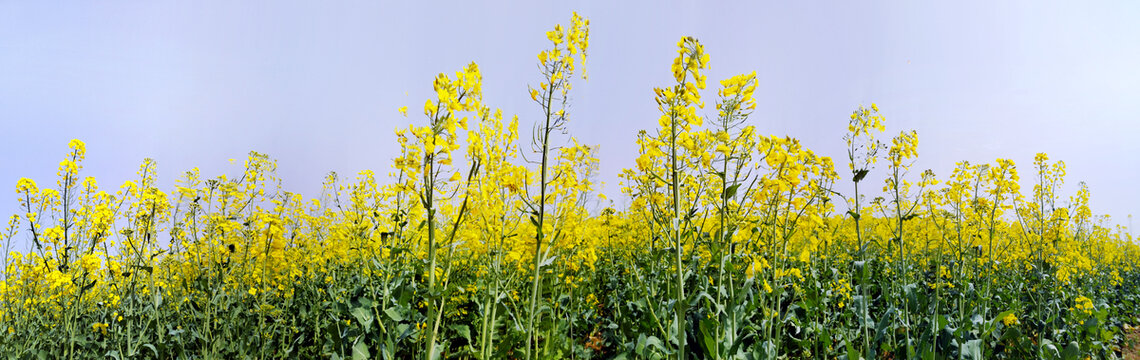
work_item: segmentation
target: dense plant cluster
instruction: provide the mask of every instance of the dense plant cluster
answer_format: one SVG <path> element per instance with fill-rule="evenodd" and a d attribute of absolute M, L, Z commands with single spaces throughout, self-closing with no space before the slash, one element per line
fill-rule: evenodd
<path fill-rule="evenodd" d="M 698 39 L 683 37 L 671 67 L 674 83 L 654 89 L 660 114 L 656 127 L 638 134 L 639 157 L 620 175 L 628 209 L 593 209 L 596 150 L 566 135 L 572 82 L 585 64 L 589 40 L 588 21 L 574 14 L 569 25 L 546 33 L 552 45 L 538 54 L 540 77 L 528 94 L 541 110 L 526 144 L 520 144 L 519 120 L 483 103 L 480 71 L 475 63 L 434 79 L 435 98 L 426 101 L 422 119 L 396 131 L 400 152 L 385 182 L 369 170 L 346 180 L 331 172 L 319 197 L 309 198 L 282 189 L 271 158 L 251 152 L 240 175 L 203 178 L 197 169 L 187 171 L 173 191 L 157 189 L 155 161 L 145 160 L 134 179 L 112 193 L 80 174 L 86 151 L 83 141 L 72 140 L 53 187 L 22 178 L 15 189 L 24 212 L 8 219 L 0 289 L 0 353 L 11 358 L 600 358 L 925 358 L 1112 358 L 1120 356 L 1124 326 L 1136 320 L 1139 248 L 1126 233 L 1093 216 L 1084 183 L 1072 197 L 1064 198 L 1065 165 L 1040 153 L 1026 173 L 1004 158 L 989 164 L 958 163 L 950 175 L 911 171 L 918 152 L 918 133 L 906 130 L 884 142 L 886 121 L 876 104 L 855 109 L 848 118 L 846 169 L 789 137 L 761 135 L 754 124 L 756 73 L 733 76 L 718 83 L 713 110 L 705 115 L 708 56 Z M 871 169 L 886 168 L 879 197 L 867 199 Z M 12 239 L 27 239 L 28 249 L 11 249 Z M 1021 189 L 1023 173 L 1032 179 L 1032 189 Z"/>

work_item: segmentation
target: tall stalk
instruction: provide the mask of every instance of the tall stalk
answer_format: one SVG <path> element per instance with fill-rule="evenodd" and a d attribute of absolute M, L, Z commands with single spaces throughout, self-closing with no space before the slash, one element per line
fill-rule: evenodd
<path fill-rule="evenodd" d="M 540 268 L 542 254 L 541 249 L 545 236 L 543 227 L 546 211 L 546 198 L 549 154 L 549 139 L 552 129 L 551 122 L 553 114 L 549 105 L 553 97 L 554 86 L 550 85 L 545 95 L 544 115 L 545 119 L 541 132 L 541 152 L 539 192 L 539 198 L 537 202 L 537 213 L 535 223 L 536 230 L 533 263 L 533 277 L 531 291 L 528 322 L 527 351 L 537 359 L 537 333 L 534 329 L 534 323 L 536 318 L 538 297 L 541 274 Z"/>
<path fill-rule="evenodd" d="M 557 209 L 548 209 L 548 188 L 555 177 L 565 175 L 561 173 L 550 174 L 551 159 L 549 154 L 552 149 L 551 136 L 556 130 L 564 133 L 567 120 L 567 109 L 569 101 L 570 79 L 574 73 L 576 60 L 582 63 L 586 62 L 586 51 L 588 47 L 589 21 L 573 13 L 568 27 L 564 29 L 561 25 L 557 25 L 545 35 L 554 44 L 550 49 L 541 51 L 538 55 L 539 65 L 544 78 L 539 87 L 542 92 L 534 88 L 530 88 L 530 97 L 542 108 L 543 122 L 534 129 L 533 145 L 542 158 L 538 161 L 540 169 L 537 199 L 524 198 L 525 205 L 529 208 L 532 223 L 535 227 L 535 243 L 532 261 L 533 268 L 527 327 L 526 358 L 538 358 L 539 349 L 538 340 L 539 333 L 535 330 L 542 274 L 541 268 L 547 260 L 544 255 L 550 252 L 549 248 L 544 252 L 542 248 L 550 236 L 544 229 L 549 212 L 558 213 Z M 552 244 L 559 236 L 559 230 L 552 227 L 553 239 L 548 241 Z"/>
<path fill-rule="evenodd" d="M 689 216 L 682 217 L 680 189 L 683 185 L 680 160 L 682 155 L 679 148 L 684 144 L 684 149 L 693 153 L 692 126 L 700 126 L 703 121 L 696 113 L 696 107 L 701 106 L 699 90 L 705 88 L 704 75 L 699 74 L 701 70 L 707 68 L 708 57 L 699 41 L 692 37 L 684 37 L 678 44 L 678 55 L 674 60 L 672 67 L 673 76 L 677 83 L 668 89 L 655 89 L 657 96 L 657 103 L 663 115 L 659 123 L 663 127 L 668 127 L 668 133 L 660 134 L 652 141 L 667 147 L 667 177 L 663 182 L 668 186 L 669 208 L 666 212 L 667 217 L 660 219 L 668 222 L 668 240 L 674 248 L 674 283 L 673 296 L 676 334 L 674 340 L 678 348 L 677 359 L 684 359 L 686 355 L 686 333 L 687 298 L 685 293 L 683 231 L 689 227 Z M 648 174 L 654 177 L 658 174 Z"/>
<path fill-rule="evenodd" d="M 870 302 L 866 279 L 867 263 L 866 251 L 867 245 L 862 236 L 861 222 L 862 212 L 859 184 L 869 172 L 877 158 L 877 154 L 882 145 L 875 139 L 872 131 L 879 132 L 883 130 L 883 117 L 879 115 L 877 105 L 872 104 L 870 110 L 861 106 L 851 114 L 848 128 L 849 132 L 845 137 L 848 147 L 849 168 L 853 175 L 852 180 L 854 184 L 854 211 L 847 212 L 855 221 L 855 228 L 861 265 L 859 269 L 862 316 L 860 320 L 860 327 L 863 334 L 864 355 L 869 354 L 871 350 L 869 329 L 866 322 L 869 317 L 869 310 Z"/>
<path fill-rule="evenodd" d="M 456 72 L 454 80 L 441 73 L 437 76 L 433 85 L 437 94 L 436 101 L 428 100 L 425 105 L 425 114 L 430 122 L 427 126 L 409 129 L 419 142 L 422 155 L 417 159 L 402 159 L 396 163 L 401 170 L 420 171 L 421 188 L 418 192 L 420 203 L 426 213 L 426 222 L 428 255 L 428 295 L 429 302 L 428 319 L 436 319 L 428 336 L 424 356 L 429 359 L 434 357 L 437 351 L 436 340 L 439 336 L 439 325 L 444 304 L 437 267 L 439 246 L 436 234 L 436 202 L 440 200 L 437 187 L 461 180 L 458 173 L 448 180 L 438 179 L 444 167 L 452 163 L 452 150 L 457 149 L 457 128 L 467 130 L 466 117 L 459 119 L 459 112 L 473 112 L 479 115 L 485 115 L 486 111 L 482 103 L 481 82 L 482 77 L 476 64 L 471 62 L 462 71 Z M 462 211 L 455 219 L 456 228 L 462 219 Z M 472 163 L 470 169 L 475 169 L 478 163 Z"/>

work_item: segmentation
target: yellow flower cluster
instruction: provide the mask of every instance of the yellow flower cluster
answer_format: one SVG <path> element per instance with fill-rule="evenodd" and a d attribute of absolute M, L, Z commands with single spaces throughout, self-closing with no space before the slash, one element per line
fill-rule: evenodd
<path fill-rule="evenodd" d="M 913 130 L 909 132 L 902 132 L 894 138 L 888 152 L 888 158 L 894 167 L 900 167 L 904 160 L 913 159 L 917 157 L 917 147 L 918 143 L 917 136 L 917 132 Z"/>
<path fill-rule="evenodd" d="M 847 302 L 851 299 L 852 293 L 852 289 L 851 285 L 847 279 L 839 279 L 834 281 L 832 286 L 831 293 L 835 298 L 837 302 L 836 305 L 840 308 L 844 308 Z"/>
<path fill-rule="evenodd" d="M 1095 309 L 1095 307 L 1092 302 L 1092 300 L 1082 295 L 1074 299 L 1074 305 L 1068 310 L 1082 313 L 1086 315 L 1091 315 Z"/>
<path fill-rule="evenodd" d="M 1008 313 L 1010 314 L 1005 315 L 1001 320 L 1004 325 L 1007 326 L 1011 326 L 1020 324 L 1019 320 L 1016 315 L 1017 314 L 1012 313 Z"/>
<path fill-rule="evenodd" d="M 877 153 L 881 145 L 876 139 L 876 134 L 885 131 L 884 118 L 879 112 L 878 106 L 872 102 L 870 109 L 861 106 L 851 113 L 846 135 L 844 139 L 848 146 L 848 154 L 850 159 L 849 168 L 853 173 L 868 169 L 877 162 Z"/>
<path fill-rule="evenodd" d="M 589 42 L 589 20 L 582 17 L 576 13 L 572 14 L 570 25 L 564 29 L 561 24 L 556 25 L 554 29 L 546 33 L 547 38 L 552 44 L 552 48 L 543 50 L 537 55 L 543 74 L 547 79 L 541 83 L 539 89 L 531 88 L 529 91 L 531 99 L 544 106 L 549 107 L 565 99 L 568 92 L 572 87 L 569 80 L 577 69 L 576 61 L 585 64 Z M 555 98 L 556 94 L 560 98 Z"/>

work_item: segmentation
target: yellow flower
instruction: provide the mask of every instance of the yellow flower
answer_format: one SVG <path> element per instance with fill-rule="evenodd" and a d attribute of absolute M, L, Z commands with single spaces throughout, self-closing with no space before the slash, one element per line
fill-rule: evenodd
<path fill-rule="evenodd" d="M 398 109 L 398 110 L 402 115 L 406 117 L 407 115 L 407 106 L 403 106 Z"/>
<path fill-rule="evenodd" d="M 101 259 L 97 254 L 91 253 L 82 256 L 80 260 L 80 266 L 90 273 L 94 273 L 100 270 L 101 266 Z"/>
<path fill-rule="evenodd" d="M 1015 325 L 1020 323 L 1016 315 L 1012 313 L 1005 315 L 1001 320 L 1006 326 L 1010 326 Z"/>
<path fill-rule="evenodd" d="M 71 139 L 68 145 L 73 151 L 79 155 L 79 157 L 83 157 L 86 151 L 85 147 L 85 143 L 80 140 L 76 139 Z"/>
<path fill-rule="evenodd" d="M 61 174 L 66 174 L 75 175 L 78 171 L 78 164 L 69 158 L 64 160 L 60 162 L 59 166 L 59 170 Z"/>
<path fill-rule="evenodd" d="M 1092 300 L 1084 296 L 1080 296 L 1075 299 L 1075 306 L 1071 310 L 1079 311 L 1087 315 L 1091 315 L 1095 308 L 1092 302 Z"/>
<path fill-rule="evenodd" d="M 20 193 L 26 192 L 33 193 L 38 193 L 38 188 L 34 180 L 27 178 L 20 178 L 17 183 L 17 192 Z"/>

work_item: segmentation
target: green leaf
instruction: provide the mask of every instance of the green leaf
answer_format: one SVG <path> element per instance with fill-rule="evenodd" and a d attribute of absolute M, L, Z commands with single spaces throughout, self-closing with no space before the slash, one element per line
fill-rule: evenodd
<path fill-rule="evenodd" d="M 373 315 L 370 310 L 370 309 L 362 307 L 355 307 L 349 312 L 355 318 L 357 322 L 363 325 L 366 333 L 369 332 L 373 321 Z"/>
<path fill-rule="evenodd" d="M 717 349 L 717 344 L 716 337 L 719 326 L 711 318 L 703 317 L 700 322 L 698 328 L 700 331 L 702 343 L 699 345 L 702 345 L 707 353 L 715 353 Z"/>
<path fill-rule="evenodd" d="M 143 344 L 143 346 L 149 349 L 154 353 L 156 358 L 160 357 L 158 350 L 155 347 L 155 346 L 149 343 Z"/>
<path fill-rule="evenodd" d="M 152 299 L 156 308 L 161 307 L 164 299 L 161 291 L 157 291 L 153 293 Z"/>
<path fill-rule="evenodd" d="M 363 307 L 369 308 L 373 306 L 373 302 L 370 298 L 362 297 L 358 299 L 359 304 Z"/>
<path fill-rule="evenodd" d="M 735 184 L 731 186 L 730 186 L 724 190 L 724 192 L 722 195 L 723 199 L 727 200 L 733 198 L 736 194 L 741 184 Z"/>
<path fill-rule="evenodd" d="M 999 341 L 1003 342 L 1008 341 L 1015 341 L 1021 338 L 1022 335 L 1020 331 L 1017 327 L 1007 327 L 1004 333 Z"/>
<path fill-rule="evenodd" d="M 650 336 L 646 338 L 646 347 L 652 347 L 657 348 L 657 350 L 662 352 L 666 351 L 663 343 L 660 339 L 655 336 Z"/>
<path fill-rule="evenodd" d="M 1065 348 L 1061 356 L 1062 360 L 1074 360 L 1080 358 L 1080 347 L 1076 341 L 1071 341 Z"/>
<path fill-rule="evenodd" d="M 772 360 L 777 359 L 778 355 L 776 349 L 776 345 L 771 341 L 767 340 L 757 345 L 759 346 L 754 350 L 757 359 Z"/>
<path fill-rule="evenodd" d="M 972 340 L 968 340 L 960 349 L 962 355 L 964 359 L 983 360 L 982 348 L 981 347 L 983 342 L 979 339 Z"/>
<path fill-rule="evenodd" d="M 467 340 L 468 344 L 473 343 L 471 336 L 470 326 L 463 324 L 454 324 L 449 326 L 449 328 L 461 335 L 463 339 Z"/>
<path fill-rule="evenodd" d="M 354 360 L 362 360 L 371 359 L 371 355 L 369 349 L 365 343 L 362 339 L 358 339 L 358 341 L 353 345 L 352 350 L 352 356 Z"/>
<path fill-rule="evenodd" d="M 854 346 L 853 341 L 845 341 L 847 353 L 847 359 L 852 360 L 857 360 L 862 358 L 858 350 Z"/>
<path fill-rule="evenodd" d="M 388 308 L 384 310 L 385 314 L 394 321 L 397 322 L 403 322 L 405 319 L 403 315 L 394 308 Z"/>
<path fill-rule="evenodd" d="M 1046 359 L 1056 359 L 1060 358 L 1060 353 L 1056 346 L 1047 339 L 1043 339 L 1040 349 L 1039 358 Z"/>
<path fill-rule="evenodd" d="M 640 334 L 637 342 L 635 348 L 635 353 L 641 357 L 648 357 L 648 353 L 646 351 L 650 347 L 655 347 L 659 351 L 664 352 L 665 350 L 664 345 L 660 339 L 655 336 L 647 336 L 644 334 Z"/>
<path fill-rule="evenodd" d="M 97 280 L 92 280 L 92 281 L 88 283 L 81 288 L 79 292 L 80 294 L 84 294 L 96 284 Z"/>
<path fill-rule="evenodd" d="M 549 265 L 557 258 L 557 255 L 546 258 L 538 265 L 540 269 Z"/>
<path fill-rule="evenodd" d="M 433 360 L 442 358 L 441 357 L 441 353 L 443 349 L 443 346 L 437 343 L 431 347 L 435 349 L 434 350 L 430 355 L 429 353 L 429 359 Z"/>
<path fill-rule="evenodd" d="M 984 318 L 979 314 L 973 314 L 971 318 L 972 329 L 977 329 L 981 328 L 984 323 Z"/>

